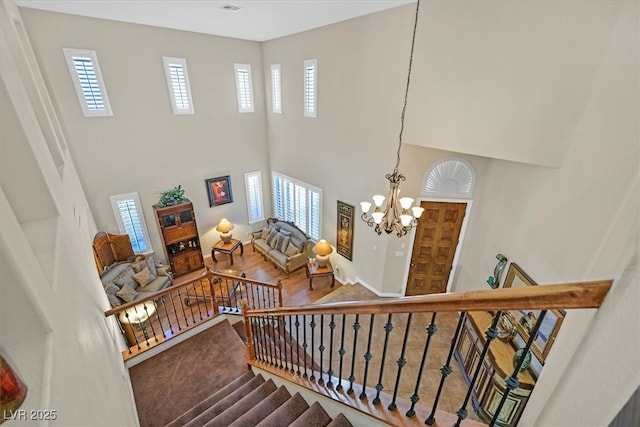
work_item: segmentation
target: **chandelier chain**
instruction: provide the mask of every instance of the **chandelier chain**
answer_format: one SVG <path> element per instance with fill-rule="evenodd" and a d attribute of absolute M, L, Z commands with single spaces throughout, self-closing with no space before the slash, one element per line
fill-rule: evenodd
<path fill-rule="evenodd" d="M 399 142 L 397 152 L 397 157 L 396 164 L 394 170 L 395 175 L 399 172 L 400 154 L 401 149 L 405 118 L 411 75 L 412 66 L 415 42 L 417 27 L 420 3 L 420 0 L 417 0 L 414 24 L 412 36 L 411 50 L 410 53 L 409 63 L 407 79 L 405 91 L 404 102 L 401 115 L 401 124 L 399 136 Z"/>

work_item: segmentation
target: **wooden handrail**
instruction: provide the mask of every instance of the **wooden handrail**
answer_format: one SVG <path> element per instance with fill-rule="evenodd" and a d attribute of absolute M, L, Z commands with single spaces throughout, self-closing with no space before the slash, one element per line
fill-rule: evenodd
<path fill-rule="evenodd" d="M 205 275 L 209 273 L 215 276 L 249 282 L 257 285 L 275 289 L 281 289 L 281 285 L 264 282 L 251 279 L 244 277 L 231 275 L 220 272 L 213 270 L 211 270 L 209 266 L 206 266 L 206 271 L 202 274 Z M 278 284 L 280 281 L 278 279 Z"/>
<path fill-rule="evenodd" d="M 567 309 L 598 308 L 612 285 L 612 279 L 588 282 L 533 286 L 522 288 L 506 288 L 439 294 L 415 297 L 395 298 L 373 301 L 341 302 L 257 310 L 248 310 L 246 316 L 313 314 L 351 314 L 425 312 L 444 312 L 502 310 Z"/>

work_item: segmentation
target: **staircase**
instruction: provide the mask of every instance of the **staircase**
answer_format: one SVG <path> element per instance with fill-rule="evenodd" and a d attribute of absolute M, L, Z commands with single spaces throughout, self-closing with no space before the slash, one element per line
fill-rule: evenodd
<path fill-rule="evenodd" d="M 317 401 L 309 406 L 299 393 L 291 395 L 284 386 L 278 388 L 270 378 L 267 382 L 261 375 L 255 375 L 251 370 L 246 373 L 207 398 L 197 404 L 167 425 L 173 427 L 197 427 L 201 426 L 216 427 L 281 427 L 285 426 L 314 427 L 328 426 L 332 427 L 353 426 L 342 414 L 332 419 Z"/>

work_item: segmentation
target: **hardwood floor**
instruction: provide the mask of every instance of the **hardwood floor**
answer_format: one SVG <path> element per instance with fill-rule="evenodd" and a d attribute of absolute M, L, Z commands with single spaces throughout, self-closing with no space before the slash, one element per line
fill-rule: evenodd
<path fill-rule="evenodd" d="M 275 267 L 269 262 L 264 260 L 258 252 L 253 252 L 250 244 L 245 244 L 244 255 L 240 256 L 237 251 L 234 255 L 234 266 L 230 265 L 228 256 L 220 253 L 216 254 L 219 263 L 214 263 L 210 257 L 205 258 L 205 264 L 212 268 L 221 270 L 228 269 L 234 269 L 244 272 L 249 279 L 276 284 L 281 279 L 283 286 L 283 306 L 297 306 L 311 304 L 338 288 L 341 284 L 337 279 L 334 288 L 330 288 L 331 282 L 330 278 L 318 278 L 314 280 L 313 290 L 309 290 L 309 283 L 304 267 L 292 273 L 287 277 L 285 273 Z M 175 284 L 181 284 L 195 279 L 201 275 L 202 271 L 196 271 L 179 277 L 174 280 Z"/>

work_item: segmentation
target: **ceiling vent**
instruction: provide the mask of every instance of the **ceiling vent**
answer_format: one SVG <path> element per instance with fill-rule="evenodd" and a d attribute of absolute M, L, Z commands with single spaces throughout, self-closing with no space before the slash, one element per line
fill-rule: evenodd
<path fill-rule="evenodd" d="M 226 4 L 222 6 L 221 5 L 221 10 L 222 9 L 230 11 L 235 11 L 233 12 L 240 10 L 241 8 L 237 6 Z"/>

